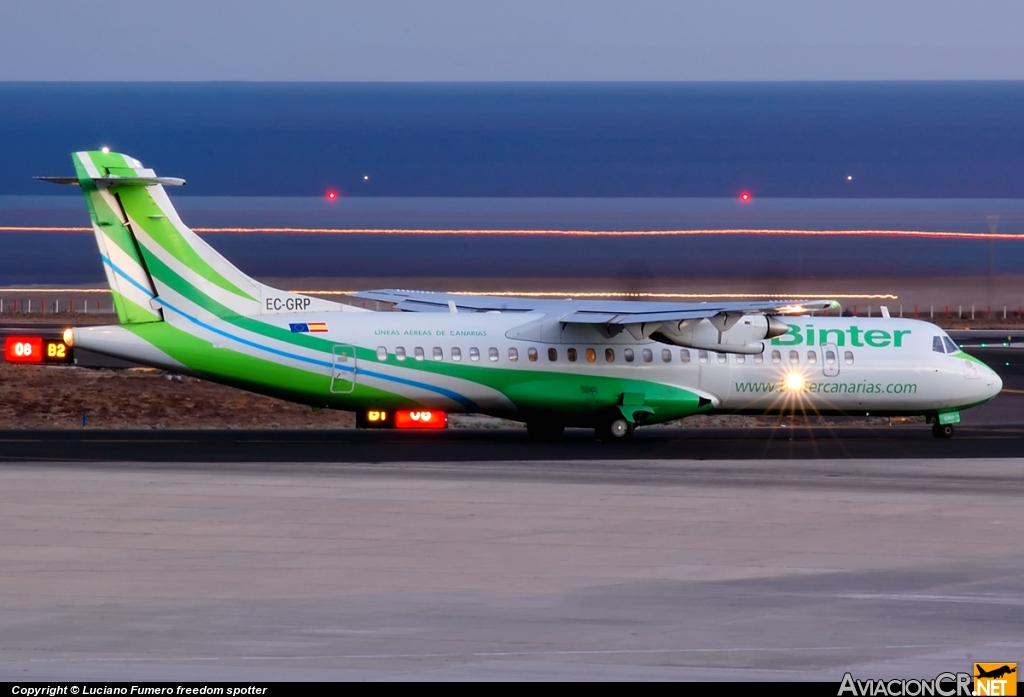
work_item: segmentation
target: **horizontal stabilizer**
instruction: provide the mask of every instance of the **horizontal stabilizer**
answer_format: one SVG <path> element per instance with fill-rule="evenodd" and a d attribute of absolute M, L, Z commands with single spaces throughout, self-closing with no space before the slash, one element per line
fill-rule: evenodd
<path fill-rule="evenodd" d="M 98 186 L 152 186 L 156 185 L 173 186 L 185 186 L 186 180 L 175 177 L 128 177 L 110 176 L 108 177 L 96 177 L 91 180 Z M 50 177 L 38 176 L 33 178 L 38 180 L 58 184 L 79 186 L 81 181 L 76 177 Z"/>

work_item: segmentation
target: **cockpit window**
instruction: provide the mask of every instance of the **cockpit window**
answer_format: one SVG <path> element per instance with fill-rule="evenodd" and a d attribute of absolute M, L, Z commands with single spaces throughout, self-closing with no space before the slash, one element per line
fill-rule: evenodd
<path fill-rule="evenodd" d="M 933 339 L 933 351 L 940 353 L 945 353 L 945 349 L 943 344 L 942 337 L 936 335 Z"/>
<path fill-rule="evenodd" d="M 948 337 L 943 337 L 943 340 L 947 353 L 956 353 L 958 350 L 958 348 L 954 342 Z"/>

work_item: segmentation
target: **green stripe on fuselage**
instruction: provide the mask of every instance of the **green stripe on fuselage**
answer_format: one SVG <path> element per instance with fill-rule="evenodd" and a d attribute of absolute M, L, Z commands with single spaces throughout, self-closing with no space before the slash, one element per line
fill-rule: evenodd
<path fill-rule="evenodd" d="M 418 406 L 415 402 L 404 396 L 364 385 L 357 384 L 350 394 L 336 394 L 330 392 L 331 379 L 328 367 L 311 370 L 304 370 L 247 354 L 228 348 L 214 348 L 212 344 L 166 322 L 123 326 L 125 328 L 177 361 L 210 380 L 270 396 L 315 406 L 355 410 L 369 403 L 396 408 Z"/>
<path fill-rule="evenodd" d="M 364 365 L 385 365 L 425 374 L 420 380 L 429 384 L 431 374 L 475 382 L 502 393 L 520 409 L 566 412 L 595 410 L 617 405 L 624 393 L 645 394 L 645 405 L 656 410 L 651 422 L 671 420 L 710 409 L 710 405 L 699 407 L 699 396 L 689 390 L 646 380 L 538 370 L 487 367 L 436 361 L 397 360 L 392 354 L 384 361 L 379 361 L 375 350 L 356 345 L 356 359 Z M 153 255 L 147 252 L 147 261 L 152 272 L 171 288 L 188 300 L 226 322 L 228 326 L 254 333 L 269 340 L 316 351 L 326 363 L 332 361 L 333 346 L 343 341 L 318 337 L 307 333 L 294 333 L 286 328 L 270 324 L 262 320 L 238 315 L 195 288 Z M 352 399 L 340 397 L 334 401 L 350 403 Z"/>

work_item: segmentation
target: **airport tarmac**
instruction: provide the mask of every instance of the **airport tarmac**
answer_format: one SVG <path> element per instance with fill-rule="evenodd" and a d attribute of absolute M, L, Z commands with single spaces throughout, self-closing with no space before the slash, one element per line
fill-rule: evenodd
<path fill-rule="evenodd" d="M 926 425 L 799 427 L 783 421 L 775 428 L 646 428 L 627 444 L 602 444 L 580 429 L 555 444 L 532 443 L 522 430 L 467 429 L 437 433 L 337 430 L 311 431 L 135 430 L 0 431 L 0 680 L 306 680 L 655 679 L 839 681 L 846 670 L 858 678 L 931 678 L 943 671 L 967 671 L 973 661 L 1019 661 L 1024 649 L 1024 516 L 1024 373 L 1014 348 L 970 348 L 1001 373 L 1009 393 L 967 413 L 953 440 L 935 440 Z"/>
<path fill-rule="evenodd" d="M 0 585 L 0 680 L 406 680 L 567 679 L 839 680 L 847 669 L 860 678 L 933 677 L 941 671 L 968 671 L 973 661 L 1018 661 L 1024 650 L 1024 517 L 1020 516 L 1024 459 L 941 458 L 894 460 L 595 460 L 473 463 L 229 464 L 19 462 L 0 465 L 0 523 L 4 531 Z"/>

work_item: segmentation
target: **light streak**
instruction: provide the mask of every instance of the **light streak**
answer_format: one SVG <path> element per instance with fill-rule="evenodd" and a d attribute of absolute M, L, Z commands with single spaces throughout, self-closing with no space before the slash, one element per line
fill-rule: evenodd
<path fill-rule="evenodd" d="M 110 288 L 30 288 L 6 287 L 0 287 L 0 293 L 22 293 L 26 294 L 49 293 L 73 293 L 77 294 L 81 293 L 86 294 L 101 293 L 110 294 Z"/>
<path fill-rule="evenodd" d="M 808 293 L 773 294 L 761 293 L 682 293 L 648 292 L 592 291 L 571 292 L 565 291 L 481 291 L 457 290 L 455 291 L 436 291 L 457 295 L 469 296 L 480 295 L 503 297 L 554 298 L 594 298 L 598 299 L 619 298 L 664 299 L 753 299 L 786 300 L 798 297 L 809 300 L 816 299 L 850 299 L 897 300 L 899 295 L 893 294 Z M 109 294 L 110 290 L 106 288 L 40 288 L 0 287 L 0 293 L 16 294 Z M 349 296 L 361 290 L 329 290 L 293 289 L 288 292 L 306 295 L 333 296 Z M 434 291 L 421 291 L 427 293 Z"/>
<path fill-rule="evenodd" d="M 435 292 L 456 295 L 474 296 L 548 298 L 595 298 L 599 299 L 616 298 L 675 299 L 752 299 L 789 300 L 797 297 L 808 300 L 817 299 L 862 299 L 897 300 L 899 296 L 895 294 L 805 293 L 772 294 L 762 293 L 682 293 L 648 292 L 594 291 L 571 292 L 567 291 L 475 291 L 457 290 L 455 291 L 418 291 L 425 293 Z M 293 290 L 289 292 L 311 295 L 349 295 L 362 291 L 356 290 Z"/>
<path fill-rule="evenodd" d="M 372 235 L 391 236 L 412 235 L 435 236 L 553 236 L 576 237 L 655 237 L 718 236 L 865 237 L 882 237 L 967 240 L 979 241 L 992 240 L 1024 241 L 1024 233 L 1006 233 L 904 230 L 815 230 L 771 229 L 698 229 L 676 230 L 631 230 L 623 231 L 577 230 L 471 229 L 344 228 L 287 227 L 269 228 L 225 227 L 195 227 L 193 231 L 200 234 L 287 234 L 310 235 Z M 0 232 L 78 233 L 93 232 L 91 227 L 0 226 Z"/>

